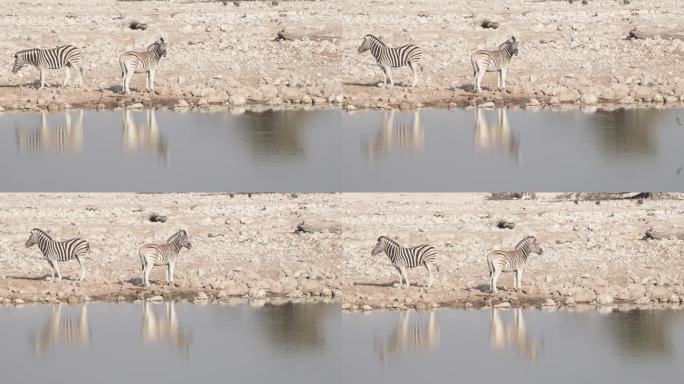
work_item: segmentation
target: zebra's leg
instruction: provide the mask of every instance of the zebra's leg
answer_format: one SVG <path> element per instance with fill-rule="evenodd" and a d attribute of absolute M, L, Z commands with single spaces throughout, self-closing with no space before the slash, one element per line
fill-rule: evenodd
<path fill-rule="evenodd" d="M 152 267 L 153 266 L 148 263 L 146 263 L 144 271 L 144 279 L 143 279 L 145 288 L 150 286 L 149 278 L 151 273 Z"/>
<path fill-rule="evenodd" d="M 170 263 L 166 265 L 165 272 L 165 281 L 168 285 L 169 282 L 170 270 Z"/>
<path fill-rule="evenodd" d="M 156 70 L 152 69 L 149 71 L 150 81 L 150 87 L 149 91 L 153 92 L 154 90 L 154 85 L 155 71 Z"/>
<path fill-rule="evenodd" d="M 410 286 L 410 285 L 407 273 L 406 268 L 405 266 L 400 266 L 400 274 L 403 275 L 405 283 L 406 283 L 406 288 L 409 288 Z M 401 288 L 401 285 L 400 286 Z"/>
<path fill-rule="evenodd" d="M 501 86 L 500 90 L 505 90 L 506 84 L 505 86 L 506 81 L 507 69 L 503 68 L 501 70 Z"/>
<path fill-rule="evenodd" d="M 63 84 L 63 87 L 66 87 L 68 83 L 70 77 L 71 71 L 71 66 L 66 66 L 65 77 Z"/>
<path fill-rule="evenodd" d="M 399 274 L 399 286 L 401 289 L 401 287 L 403 283 L 403 276 L 399 267 L 395 265 L 395 268 Z"/>
<path fill-rule="evenodd" d="M 62 277 L 60 271 L 59 266 L 57 261 L 53 261 L 53 267 L 57 275 L 57 281 L 61 281 L 62 279 Z"/>
<path fill-rule="evenodd" d="M 518 289 L 521 290 L 522 288 L 522 280 L 523 270 L 522 268 L 518 270 Z"/>
<path fill-rule="evenodd" d="M 175 267 L 175 261 L 171 263 L 170 264 L 170 277 L 169 284 L 173 285 L 174 281 Z"/>
<path fill-rule="evenodd" d="M 55 273 L 56 275 L 54 264 L 53 266 L 53 261 L 52 261 L 49 259 L 47 259 L 48 262 L 52 272 L 52 276 L 51 276 L 54 281 L 55 277 Z"/>
<path fill-rule="evenodd" d="M 39 90 L 44 88 L 44 71 L 41 67 L 39 70 L 40 84 Z"/>
<path fill-rule="evenodd" d="M 389 66 L 387 69 L 387 74 L 389 78 L 390 82 L 390 86 L 391 88 L 395 86 L 394 85 L 393 78 L 392 79 L 391 70 Z"/>
<path fill-rule="evenodd" d="M 383 72 L 383 81 L 385 88 L 387 85 L 387 70 L 384 66 L 380 66 Z"/>
<path fill-rule="evenodd" d="M 413 77 L 413 81 L 411 87 L 415 87 L 417 84 L 417 72 L 412 62 L 407 63 L 412 71 Z"/>
<path fill-rule="evenodd" d="M 498 278 L 501 272 L 499 269 L 495 269 L 492 275 L 492 277 L 490 285 L 490 292 L 495 294 L 496 292 L 497 294 L 497 284 Z"/>
<path fill-rule="evenodd" d="M 75 256 L 75 258 L 79 265 L 80 269 L 80 277 L 79 281 L 83 281 L 85 278 L 85 270 L 82 262 L 80 258 L 81 257 Z"/>
<path fill-rule="evenodd" d="M 433 281 L 433 277 L 432 272 L 430 266 L 430 264 L 426 263 L 425 266 L 426 270 L 427 268 L 428 275 L 428 279 L 427 288 L 430 288 L 432 285 Z"/>
<path fill-rule="evenodd" d="M 503 71 L 501 70 L 500 69 L 497 73 L 497 89 L 501 90 L 501 83 L 502 75 Z"/>

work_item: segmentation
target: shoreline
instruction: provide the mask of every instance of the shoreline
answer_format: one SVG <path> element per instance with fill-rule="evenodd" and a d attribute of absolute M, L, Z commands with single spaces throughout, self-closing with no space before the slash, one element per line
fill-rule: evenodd
<path fill-rule="evenodd" d="M 553 106 L 629 106 L 638 105 L 677 107 L 684 106 L 684 72 L 679 64 L 684 56 L 684 42 L 663 28 L 666 24 L 674 31 L 681 30 L 684 13 L 676 0 L 660 2 L 656 9 L 639 3 L 617 4 L 611 0 L 592 0 L 586 5 L 552 2 L 513 1 L 497 10 L 479 0 L 450 3 L 434 0 L 419 2 L 405 0 L 364 3 L 342 0 L 332 7 L 326 2 L 292 1 L 274 5 L 268 2 L 242 2 L 237 6 L 215 2 L 170 2 L 161 7 L 154 1 L 129 2 L 65 0 L 57 7 L 45 7 L 37 1 L 8 6 L 0 24 L 7 33 L 0 53 L 9 63 L 16 50 L 70 43 L 83 48 L 85 80 L 84 89 L 54 87 L 65 76 L 61 70 L 47 72 L 48 89 L 32 89 L 38 77 L 36 69 L 22 69 L 17 75 L 0 70 L 3 93 L 0 97 L 0 108 L 6 110 L 66 109 L 70 107 L 111 109 L 140 104 L 144 107 L 255 108 L 266 106 L 277 108 L 333 107 L 347 110 L 403 108 L 456 108 L 493 102 L 498 106 L 538 107 Z M 407 43 L 417 44 L 425 51 L 417 88 L 405 87 L 411 73 L 404 67 L 393 72 L 397 85 L 391 89 L 377 86 L 383 75 L 369 54 L 359 55 L 356 50 L 365 33 L 381 34 L 392 47 Z M 159 66 L 155 93 L 136 92 L 145 85 L 142 74 L 133 78 L 133 93 L 129 98 L 118 93 L 121 84 L 117 56 L 127 50 L 140 50 L 161 36 L 169 43 L 169 53 Z M 472 70 L 469 59 L 474 50 L 494 48 L 513 34 L 521 41 L 521 53 L 512 60 L 506 92 L 493 91 L 496 74 L 485 75 L 483 96 L 472 94 Z M 149 25 L 145 31 L 131 30 L 127 25 L 133 19 Z M 484 18 L 501 24 L 498 29 L 484 29 L 479 24 Z M 276 41 L 283 29 L 302 39 Z M 636 40 L 625 40 L 635 27 L 644 32 Z M 668 68 L 667 75 L 657 69 Z"/>
<path fill-rule="evenodd" d="M 345 310 L 457 308 L 568 307 L 591 304 L 606 307 L 627 304 L 642 307 L 682 307 L 684 296 L 682 241 L 667 233 L 684 233 L 675 223 L 684 206 L 681 194 L 666 194 L 646 199 L 597 200 L 591 193 L 580 199 L 571 195 L 544 193 L 522 200 L 490 200 L 488 194 L 448 193 L 238 194 L 170 193 L 166 194 L 94 193 L 63 194 L 7 193 L 0 203 L 0 301 L 5 304 L 37 302 L 84 302 L 87 297 L 95 301 L 184 300 L 203 302 L 242 299 L 322 299 L 337 303 Z M 421 268 L 408 270 L 413 285 L 409 290 L 392 287 L 397 275 L 385 255 L 368 256 L 374 242 L 380 234 L 387 234 L 404 244 L 433 244 L 438 248 L 438 271 L 433 288 L 423 288 L 426 274 Z M 82 237 L 91 242 L 92 252 L 85 261 L 86 281 L 71 281 L 79 273 L 75 262 L 62 263 L 63 282 L 46 281 L 49 268 L 37 249 L 23 247 L 31 227 L 47 228 L 59 239 Z M 536 234 L 545 248 L 544 256 L 533 255 L 527 265 L 521 293 L 512 291 L 510 274 L 501 275 L 498 295 L 489 295 L 483 258 L 491 249 L 507 249 L 527 234 Z M 140 288 L 141 273 L 136 248 L 143 243 L 163 240 L 179 228 L 187 229 L 193 249 L 182 253 L 178 263 L 175 286 L 163 286 L 163 267 L 153 269 L 151 288 Z M 514 229 L 498 229 L 496 223 L 502 219 L 516 224 Z M 152 213 L 169 217 L 166 223 L 149 222 Z M 308 224 L 306 233 L 297 230 L 302 221 Z M 643 240 L 647 231 L 659 239 Z"/>

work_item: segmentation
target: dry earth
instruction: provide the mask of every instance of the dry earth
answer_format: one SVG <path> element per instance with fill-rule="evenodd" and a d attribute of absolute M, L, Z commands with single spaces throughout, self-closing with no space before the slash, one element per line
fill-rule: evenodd
<path fill-rule="evenodd" d="M 443 306 L 522 305 L 629 304 L 679 306 L 684 294 L 684 240 L 641 240 L 649 227 L 661 231 L 684 231 L 681 221 L 684 205 L 681 194 L 643 200 L 578 201 L 558 194 L 541 194 L 534 200 L 491 201 L 486 194 L 264 194 L 231 196 L 227 194 L 3 194 L 0 209 L 0 302 L 40 302 L 96 300 L 126 300 L 185 297 L 200 300 L 277 297 L 327 297 L 340 302 L 344 309 L 394 308 Z M 137 247 L 144 241 L 163 241 L 180 227 L 188 230 L 194 248 L 182 254 L 177 270 L 177 286 L 154 285 L 148 289 L 141 288 Z M 420 286 L 426 282 L 426 272 L 419 268 L 408 271 L 413 285 L 409 290 L 392 287 L 398 276 L 386 256 L 369 256 L 377 236 L 384 234 L 395 238 L 405 245 L 434 244 L 439 250 L 437 281 L 431 290 Z M 24 248 L 31 226 L 49 229 L 59 240 L 81 235 L 91 242 L 93 250 L 86 262 L 88 277 L 83 283 L 72 280 L 78 273 L 75 261 L 62 265 L 65 280 L 56 283 L 45 279 L 50 269 L 37 248 Z M 528 233 L 537 236 L 545 250 L 543 256 L 532 255 L 525 273 L 522 292 L 512 292 L 510 274 L 499 279 L 500 293 L 494 297 L 488 293 L 485 259 L 491 249 L 510 248 Z M 342 229 L 341 233 L 292 233 L 300 221 Z M 152 223 L 147 219 L 154 212 L 169 217 L 167 223 Z M 516 223 L 513 230 L 496 228 L 499 219 Z M 152 282 L 163 281 L 163 268 L 156 268 Z"/>
<path fill-rule="evenodd" d="M 429 0 L 321 1 L 241 1 L 237 7 L 232 1 L 152 1 L 64 0 L 57 2 L 36 1 L 4 2 L 0 25 L 4 33 L 0 54 L 7 61 L 0 75 L 2 109 L 138 106 L 173 106 L 180 108 L 219 106 L 268 105 L 276 108 L 311 105 L 336 105 L 350 109 L 374 107 L 462 106 L 493 102 L 503 105 L 540 105 L 618 103 L 625 105 L 658 103 L 677 107 L 684 99 L 684 40 L 684 8 L 679 0 L 644 1 L 591 0 L 587 3 L 563 1 L 515 0 L 502 2 Z M 68 43 L 83 47 L 86 85 L 84 89 L 60 89 L 55 86 L 62 81 L 63 71 L 51 71 L 47 77 L 52 86 L 45 90 L 36 90 L 37 70 L 28 68 L 13 76 L 10 70 L 14 52 L 31 47 L 50 47 Z M 392 46 L 413 42 L 424 49 L 424 70 L 416 90 L 401 85 L 389 90 L 376 86 L 382 75 L 369 54 L 360 55 L 355 52 L 365 33 L 379 34 Z M 495 47 L 513 34 L 523 43 L 509 71 L 508 92 L 487 91 L 479 98 L 472 96 L 470 55 L 475 49 Z M 130 98 L 120 94 L 119 53 L 129 49 L 143 49 L 161 35 L 169 42 L 169 55 L 158 68 L 156 93 L 135 92 Z M 333 36 L 334 40 L 273 41 L 277 33 L 283 29 L 294 33 Z M 634 28 L 659 35 L 653 39 L 626 40 L 627 33 Z M 395 70 L 395 80 L 406 85 L 410 79 L 409 69 Z M 144 32 L 127 28 L 132 19 L 149 24 Z M 499 22 L 499 29 L 484 29 L 479 26 L 483 18 Z M 495 74 L 487 75 L 484 85 L 491 89 L 496 85 Z M 143 75 L 134 79 L 133 88 L 144 88 Z"/>

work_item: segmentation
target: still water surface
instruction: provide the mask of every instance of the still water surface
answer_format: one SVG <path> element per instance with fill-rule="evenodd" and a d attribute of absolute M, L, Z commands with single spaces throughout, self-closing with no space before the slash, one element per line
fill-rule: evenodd
<path fill-rule="evenodd" d="M 566 383 L 591 382 L 641 383 L 645 382 L 680 383 L 684 373 L 684 312 L 667 310 L 602 313 L 593 312 L 545 312 L 537 310 L 442 310 L 434 312 L 378 312 L 363 314 L 342 313 L 338 306 L 326 304 L 290 304 L 264 307 L 178 304 L 92 304 L 85 306 L 50 306 L 0 307 L 0 323 L 3 327 L 0 349 L 0 370 L 5 383 L 47 382 L 59 377 L 73 383 L 167 382 L 172 383 L 202 382 L 299 383 L 334 383 L 497 382 L 518 383 L 541 382 Z"/>
<path fill-rule="evenodd" d="M 621 191 L 684 191 L 684 125 L 684 113 L 680 110 L 620 110 L 608 112 L 537 112 L 497 110 L 426 110 L 418 112 L 389 112 L 367 111 L 350 114 L 337 111 L 292 111 L 234 114 L 228 112 L 116 111 L 55 113 L 7 113 L 0 115 L 0 191 L 224 191 L 310 192 L 315 191 L 358 192 L 391 191 Z"/>

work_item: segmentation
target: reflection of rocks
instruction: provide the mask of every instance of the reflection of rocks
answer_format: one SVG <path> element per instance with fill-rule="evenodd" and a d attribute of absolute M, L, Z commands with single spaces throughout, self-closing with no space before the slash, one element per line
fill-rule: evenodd
<path fill-rule="evenodd" d="M 490 332 L 490 347 L 495 350 L 500 351 L 510 349 L 514 349 L 523 357 L 534 360 L 538 358 L 541 348 L 541 344 L 539 341 L 532 339 L 528 333 L 522 309 L 518 308 L 513 310 L 513 323 L 501 320 L 500 310 L 496 309 L 492 309 L 491 315 Z"/>
<path fill-rule="evenodd" d="M 155 110 L 146 110 L 146 125 L 137 125 L 130 110 L 125 110 L 123 114 L 123 144 L 124 150 L 131 152 L 144 151 L 149 152 L 155 155 L 160 159 L 164 161 L 168 160 L 168 147 L 165 139 L 161 133 L 157 124 L 156 119 Z"/>
<path fill-rule="evenodd" d="M 192 335 L 183 329 L 178 320 L 175 308 L 175 303 L 171 302 L 166 303 L 165 313 L 161 316 L 157 315 L 149 302 L 143 303 L 143 341 L 146 343 L 163 343 L 168 342 L 174 349 L 187 354 L 189 352 L 192 342 Z"/>
<path fill-rule="evenodd" d="M 19 151 L 31 155 L 41 153 L 51 153 L 55 154 L 76 153 L 81 151 L 83 140 L 83 111 L 80 110 L 76 122 L 72 123 L 70 111 L 65 113 L 65 121 L 57 123 L 51 126 L 48 122 L 47 116 L 47 112 L 41 111 L 41 124 L 39 127 L 29 128 L 18 126 L 15 127 L 16 140 Z"/>
<path fill-rule="evenodd" d="M 519 158 L 519 144 L 516 137 L 511 130 L 508 122 L 506 110 L 502 108 L 498 109 L 498 124 L 492 126 L 484 116 L 483 109 L 477 108 L 475 111 L 475 128 L 474 141 L 476 150 L 490 150 L 499 151 L 510 157 L 514 158 L 516 162 Z"/>
<path fill-rule="evenodd" d="M 382 126 L 376 136 L 375 140 L 372 145 L 368 147 L 368 159 L 374 160 L 382 156 L 383 154 L 396 151 L 401 152 L 413 151 L 420 152 L 424 146 L 424 129 L 420 117 L 420 111 L 414 111 L 413 118 L 410 122 L 403 120 L 395 121 L 395 111 L 384 112 Z"/>
<path fill-rule="evenodd" d="M 622 355 L 648 357 L 661 357 L 671 355 L 674 351 L 672 328 L 673 323 L 678 313 L 667 311 L 632 310 L 625 312 L 614 312 L 603 316 L 606 333 L 616 346 L 617 351 Z"/>
<path fill-rule="evenodd" d="M 427 352 L 433 350 L 439 346 L 439 328 L 435 319 L 435 312 L 431 310 L 427 322 L 414 319 L 410 320 L 410 311 L 402 311 L 399 315 L 399 319 L 398 323 L 390 337 L 380 343 L 376 343 L 378 352 L 382 361 L 385 362 L 394 357 L 404 353 L 415 352 Z"/>
<path fill-rule="evenodd" d="M 265 329 L 265 333 L 277 348 L 316 349 L 325 345 L 325 331 L 324 327 L 329 316 L 335 315 L 337 311 L 336 307 L 321 303 L 314 303 L 308 304 L 292 302 L 280 305 L 267 305 L 258 310 L 258 314 Z"/>
<path fill-rule="evenodd" d="M 86 305 L 81 306 L 80 314 L 78 317 L 69 315 L 63 313 L 64 304 L 53 305 L 47 322 L 38 336 L 32 335 L 31 340 L 35 357 L 45 354 L 51 348 L 61 344 L 70 347 L 88 345 L 90 338 L 90 333 L 88 320 L 87 307 Z"/>

